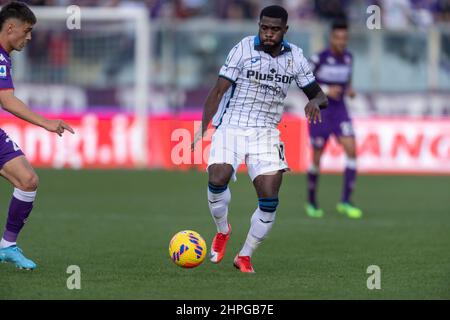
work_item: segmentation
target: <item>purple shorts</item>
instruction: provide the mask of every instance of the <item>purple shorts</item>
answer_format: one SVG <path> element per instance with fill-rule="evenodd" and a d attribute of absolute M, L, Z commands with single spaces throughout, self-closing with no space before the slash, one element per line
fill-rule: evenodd
<path fill-rule="evenodd" d="M 344 104 L 335 104 L 331 103 L 327 109 L 323 110 L 321 114 L 322 118 L 322 123 L 308 124 L 311 144 L 315 149 L 320 149 L 324 148 L 329 137 L 332 133 L 336 137 L 341 137 L 354 136 L 354 132 L 352 123 Z"/>
<path fill-rule="evenodd" d="M 0 130 L 0 169 L 9 161 L 14 158 L 24 155 L 23 153 L 13 140 L 11 140 L 7 134 L 1 129 Z"/>

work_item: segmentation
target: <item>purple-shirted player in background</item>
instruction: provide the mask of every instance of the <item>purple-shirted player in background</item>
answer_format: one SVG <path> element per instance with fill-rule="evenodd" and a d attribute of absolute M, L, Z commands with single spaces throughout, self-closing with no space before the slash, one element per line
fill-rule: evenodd
<path fill-rule="evenodd" d="M 346 95 L 352 98 L 355 96 L 351 83 L 353 59 L 351 53 L 346 50 L 349 36 L 347 22 L 340 20 L 333 23 L 330 34 L 330 44 L 329 48 L 311 57 L 312 69 L 317 81 L 329 99 L 329 108 L 322 111 L 322 122 L 314 125 L 309 125 L 309 131 L 313 152 L 313 161 L 307 173 L 308 199 L 305 210 L 310 217 L 322 217 L 324 213 L 320 208 L 316 199 L 316 195 L 321 157 L 325 146 L 330 135 L 334 135 L 345 150 L 346 156 L 346 165 L 344 175 L 343 189 L 341 201 L 337 205 L 337 211 L 351 218 L 359 218 L 363 215 L 360 209 L 353 206 L 350 199 L 356 179 L 356 142 L 351 119 L 348 113 L 344 99 Z"/>
<path fill-rule="evenodd" d="M 24 257 L 22 251 L 16 244 L 17 237 L 32 210 L 38 184 L 38 177 L 20 149 L 8 136 L 4 131 L 0 129 L 0 174 L 14 185 L 13 195 L 10 203 L 6 227 L 0 242 L 0 262 L 12 262 L 20 269 L 36 269 L 36 263 Z M 15 50 L 21 51 L 30 39 L 33 26 L 36 22 L 36 18 L 32 11 L 24 4 L 19 2 L 12 2 L 1 8 L 0 14 L 0 103 L 3 109 L 28 122 L 44 128 L 61 136 L 65 129 L 74 134 L 73 129 L 64 121 L 47 119 L 33 112 L 20 100 L 14 96 L 14 88 L 11 76 L 11 64 L 10 53 Z"/>

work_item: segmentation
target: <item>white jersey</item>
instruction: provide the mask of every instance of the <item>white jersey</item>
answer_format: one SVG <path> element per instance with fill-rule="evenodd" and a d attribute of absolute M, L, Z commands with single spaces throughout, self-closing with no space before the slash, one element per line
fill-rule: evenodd
<path fill-rule="evenodd" d="M 248 36 L 239 42 L 230 52 L 225 63 L 218 74 L 234 83 L 224 95 L 219 105 L 218 110 L 213 119 L 213 125 L 217 127 L 224 125 L 244 127 L 267 127 L 276 128 L 281 119 L 284 109 L 284 103 L 290 84 L 294 81 L 298 87 L 303 88 L 316 80 L 304 55 L 302 49 L 285 41 L 283 43 L 281 54 L 276 57 L 264 52 L 260 43 L 259 36 Z"/>

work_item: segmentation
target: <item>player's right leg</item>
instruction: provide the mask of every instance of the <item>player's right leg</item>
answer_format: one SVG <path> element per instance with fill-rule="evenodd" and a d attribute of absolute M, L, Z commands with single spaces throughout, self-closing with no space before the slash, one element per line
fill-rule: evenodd
<path fill-rule="evenodd" d="M 321 218 L 324 214 L 323 210 L 319 207 L 317 199 L 317 194 L 318 184 L 320 172 L 320 161 L 326 144 L 329 137 L 328 128 L 322 123 L 315 125 L 311 123 L 309 127 L 311 146 L 312 144 L 313 156 L 313 160 L 307 172 L 307 202 L 305 205 L 305 209 L 308 216 L 315 218 Z"/>
<path fill-rule="evenodd" d="M 210 211 L 217 228 L 217 232 L 213 240 L 210 251 L 210 260 L 214 263 L 218 263 L 222 260 L 225 253 L 227 242 L 231 233 L 231 227 L 228 221 L 228 206 L 231 199 L 231 193 L 228 184 L 234 172 L 233 167 L 229 164 L 224 163 L 220 164 L 215 164 L 209 165 L 208 170 L 209 179 L 208 180 L 208 203 Z"/>
<path fill-rule="evenodd" d="M 24 256 L 22 250 L 17 246 L 16 242 L 19 234 L 32 210 L 38 184 L 38 177 L 32 167 L 23 154 L 6 161 L 1 168 L 0 173 L 3 177 L 13 184 L 14 190 L 12 198 L 10 203 L 7 221 L 4 233 L 0 242 L 0 262 L 13 262 L 18 268 L 31 270 L 36 268 L 36 264 Z M 7 157 L 11 157 L 11 152 Z"/>
<path fill-rule="evenodd" d="M 231 232 L 231 227 L 228 221 L 228 208 L 231 198 L 231 193 L 228 185 L 231 178 L 236 179 L 235 173 L 240 164 L 245 156 L 245 137 L 242 130 L 234 128 L 220 127 L 215 132 L 212 138 L 210 154 L 208 161 L 208 203 L 210 211 L 217 228 L 217 232 L 213 240 L 210 251 L 210 260 L 214 263 L 219 263 L 223 258 Z"/>

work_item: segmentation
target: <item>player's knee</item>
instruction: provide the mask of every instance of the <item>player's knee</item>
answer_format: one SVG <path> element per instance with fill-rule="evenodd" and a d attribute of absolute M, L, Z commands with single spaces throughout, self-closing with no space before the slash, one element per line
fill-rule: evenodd
<path fill-rule="evenodd" d="M 346 145 L 344 149 L 345 149 L 345 153 L 348 159 L 349 158 L 356 158 L 356 146 L 353 144 L 350 144 Z"/>
<path fill-rule="evenodd" d="M 356 158 L 356 145 L 354 137 L 349 139 L 345 140 L 342 144 L 344 147 L 345 152 L 347 157 L 350 158 Z"/>
<path fill-rule="evenodd" d="M 356 154 L 356 150 L 353 148 L 352 148 L 348 150 L 347 153 L 347 157 L 352 159 L 356 159 L 357 155 Z"/>
<path fill-rule="evenodd" d="M 276 210 L 279 203 L 279 201 L 278 197 L 275 197 L 271 198 L 259 198 L 259 207 L 261 211 L 269 213 L 274 213 Z"/>
<path fill-rule="evenodd" d="M 320 166 L 321 159 L 323 152 L 323 148 L 319 149 L 314 149 L 313 158 L 313 163 L 318 169 Z"/>
<path fill-rule="evenodd" d="M 212 164 L 208 169 L 208 182 L 213 185 L 218 186 L 224 186 L 228 185 L 230 179 L 233 173 L 233 168 L 231 165 L 217 164 Z"/>
<path fill-rule="evenodd" d="M 19 179 L 19 185 L 15 187 L 21 190 L 26 191 L 33 191 L 37 190 L 39 184 L 39 180 L 38 176 L 34 173 L 30 173 L 26 175 Z"/>
<path fill-rule="evenodd" d="M 214 193 L 218 193 L 222 192 L 226 189 L 229 182 L 229 178 L 227 175 L 223 174 L 211 174 L 209 177 L 208 185 L 210 186 L 210 191 Z M 215 190 L 219 192 L 215 192 L 212 190 Z M 219 190 L 224 189 L 221 191 Z"/>
<path fill-rule="evenodd" d="M 317 158 L 314 158 L 312 163 L 314 167 L 314 170 L 315 168 L 318 172 L 320 168 L 320 156 L 319 158 L 315 159 Z"/>

